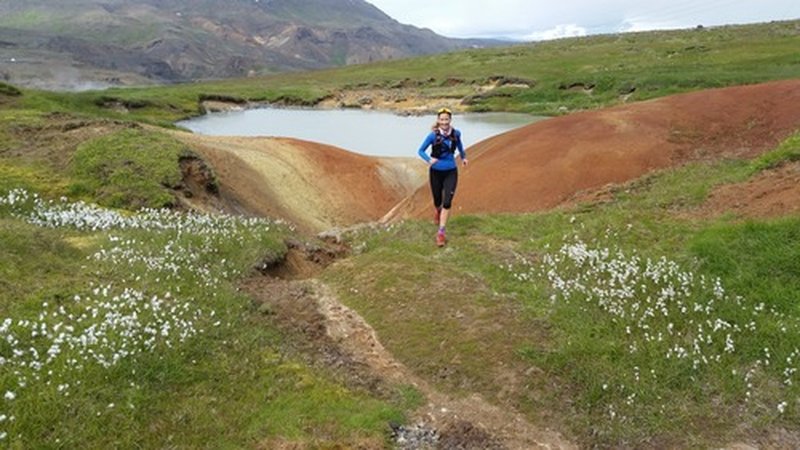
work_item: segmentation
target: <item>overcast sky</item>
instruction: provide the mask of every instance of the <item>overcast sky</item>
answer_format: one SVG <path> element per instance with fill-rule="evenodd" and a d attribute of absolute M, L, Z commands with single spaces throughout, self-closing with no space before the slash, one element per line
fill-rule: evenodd
<path fill-rule="evenodd" d="M 610 0 L 601 2 L 594 0 L 367 0 L 401 23 L 432 29 L 436 33 L 451 37 L 502 37 L 523 40 L 539 40 L 602 33 L 695 27 L 700 24 L 706 26 L 749 23 L 800 18 L 800 0 Z"/>

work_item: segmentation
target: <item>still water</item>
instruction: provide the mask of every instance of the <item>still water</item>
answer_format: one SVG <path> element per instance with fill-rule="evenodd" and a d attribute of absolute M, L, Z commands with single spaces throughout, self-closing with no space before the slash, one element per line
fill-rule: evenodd
<path fill-rule="evenodd" d="M 332 145 L 357 153 L 374 156 L 398 156 L 413 157 L 435 121 L 435 114 L 420 116 L 399 116 L 390 112 L 362 110 L 331 110 L 262 108 L 240 111 L 209 114 L 177 124 L 199 134 L 222 136 L 273 136 L 290 137 Z M 503 113 L 468 113 L 453 115 L 453 126 L 460 130 L 465 147 L 470 147 L 481 140 L 546 118 L 523 114 Z"/>

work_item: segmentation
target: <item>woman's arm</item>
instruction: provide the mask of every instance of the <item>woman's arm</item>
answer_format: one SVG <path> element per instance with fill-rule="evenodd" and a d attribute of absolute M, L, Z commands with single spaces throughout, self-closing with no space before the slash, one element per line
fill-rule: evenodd
<path fill-rule="evenodd" d="M 463 144 L 462 136 L 460 132 L 461 131 L 457 131 L 458 135 L 457 136 L 457 148 L 459 152 L 460 156 L 462 160 L 466 160 L 466 155 L 465 150 Z"/>
<path fill-rule="evenodd" d="M 430 163 L 431 159 L 427 152 L 427 148 L 432 144 L 435 137 L 434 133 L 432 132 L 427 135 L 425 140 L 423 142 L 418 151 L 418 155 L 424 160 L 428 163 Z"/>

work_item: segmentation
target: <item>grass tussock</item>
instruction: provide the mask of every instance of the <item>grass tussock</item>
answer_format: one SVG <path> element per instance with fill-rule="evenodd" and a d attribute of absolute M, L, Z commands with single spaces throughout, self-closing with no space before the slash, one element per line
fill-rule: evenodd
<path fill-rule="evenodd" d="M 175 202 L 172 190 L 179 187 L 182 177 L 178 161 L 189 152 L 183 145 L 166 135 L 134 129 L 129 129 L 85 142 L 78 147 L 72 160 L 72 174 L 75 181 L 69 186 L 71 196 L 96 199 L 100 204 L 112 207 L 134 209 L 145 207 L 156 208 L 172 206 Z"/>
<path fill-rule="evenodd" d="M 757 172 L 778 167 L 783 163 L 796 161 L 800 160 L 800 133 L 796 133 L 780 144 L 779 147 L 772 151 L 763 155 L 755 160 L 751 164 L 751 171 Z"/>
<path fill-rule="evenodd" d="M 18 88 L 8 83 L 0 82 L 0 96 L 7 96 L 16 97 L 22 95 L 22 91 Z"/>

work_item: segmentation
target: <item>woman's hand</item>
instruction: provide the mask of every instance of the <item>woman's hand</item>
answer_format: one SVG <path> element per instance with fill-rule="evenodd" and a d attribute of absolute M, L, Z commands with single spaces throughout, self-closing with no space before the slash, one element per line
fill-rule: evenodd
<path fill-rule="evenodd" d="M 468 164 L 468 159 L 462 159 L 462 164 L 463 166 L 467 166 Z"/>
<path fill-rule="evenodd" d="M 433 158 L 433 156 L 430 160 L 429 165 L 431 165 L 431 166 L 437 163 L 440 160 L 437 158 Z"/>

